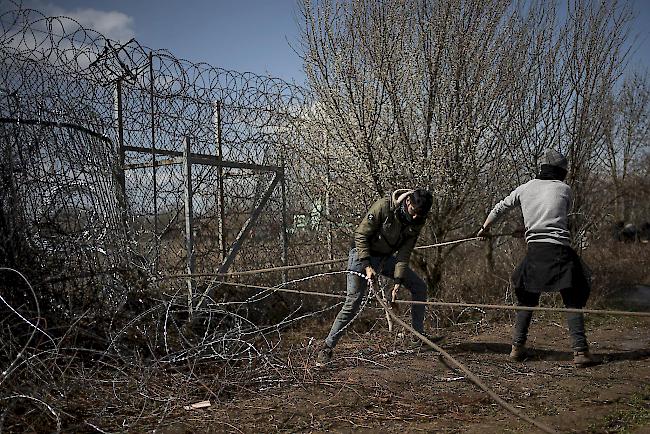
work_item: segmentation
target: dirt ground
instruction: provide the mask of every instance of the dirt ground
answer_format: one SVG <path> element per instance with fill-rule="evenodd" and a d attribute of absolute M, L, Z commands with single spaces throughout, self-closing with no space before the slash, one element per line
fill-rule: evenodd
<path fill-rule="evenodd" d="M 214 432 L 390 432 L 510 433 L 539 432 L 537 428 L 511 414 L 497 404 L 484 392 L 445 363 L 442 357 L 432 350 L 408 350 L 400 337 L 391 336 L 383 326 L 363 334 L 348 333 L 336 349 L 332 364 L 326 368 L 315 368 L 314 361 L 318 341 L 306 335 L 295 336 L 286 363 L 292 367 L 290 376 L 284 373 L 257 390 L 244 391 L 231 401 L 216 403 L 205 409 L 186 411 L 159 432 L 174 433 L 203 431 Z M 587 321 L 588 338 L 593 352 L 603 360 L 597 365 L 581 369 L 573 366 L 566 329 L 560 315 L 542 314 L 534 318 L 529 337 L 530 356 L 523 363 L 508 360 L 510 322 L 466 324 L 444 329 L 445 339 L 440 345 L 504 399 L 532 418 L 560 432 L 619 432 L 650 433 L 650 318 L 633 318 L 589 317 Z"/>

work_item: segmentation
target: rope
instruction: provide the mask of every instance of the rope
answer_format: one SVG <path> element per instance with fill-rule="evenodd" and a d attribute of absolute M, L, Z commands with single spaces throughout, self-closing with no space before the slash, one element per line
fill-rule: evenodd
<path fill-rule="evenodd" d="M 344 329 L 347 328 L 360 313 L 366 305 L 369 298 L 373 295 L 377 300 L 384 310 L 386 314 L 425 343 L 437 351 L 444 357 L 454 366 L 464 373 L 471 381 L 484 391 L 496 402 L 514 415 L 535 426 L 546 433 L 555 434 L 555 430 L 527 416 L 509 404 L 483 383 L 466 367 L 461 363 L 456 360 L 447 352 L 432 342 L 425 336 L 419 333 L 397 316 L 374 288 L 373 280 L 368 280 L 368 290 L 363 304 L 353 319 L 348 323 Z M 296 290 L 284 288 L 277 288 L 252 285 L 222 281 L 217 283 L 231 286 L 284 292 L 307 295 L 317 295 L 332 298 L 342 299 L 346 296 L 310 291 Z M 513 306 L 506 306 L 510 308 L 518 308 L 524 310 L 528 310 L 532 308 Z M 458 303 L 443 303 L 448 304 L 470 306 L 478 306 Z M 410 302 L 412 304 L 431 304 L 427 302 Z M 347 272 L 362 276 L 361 274 L 351 271 Z M 401 303 L 408 304 L 409 302 L 399 301 Z M 299 279 L 304 280 L 309 278 Z"/>
<path fill-rule="evenodd" d="M 417 301 L 397 300 L 394 302 L 404 304 L 422 304 L 434 306 L 457 307 L 468 307 L 494 309 L 530 311 L 562 312 L 609 315 L 624 316 L 650 317 L 650 312 L 641 312 L 612 310 L 590 309 L 560 308 L 542 307 L 515 306 L 511 305 L 483 304 L 458 303 L 452 302 L 425 302 Z"/>
<path fill-rule="evenodd" d="M 337 259 L 316 262 L 268 268 L 234 272 L 224 273 L 206 273 L 184 274 L 178 274 L 166 276 L 162 276 L 154 280 L 160 280 L 178 278 L 185 278 L 192 277 L 196 278 L 205 277 L 229 277 L 260 274 L 271 272 L 306 268 L 314 266 L 333 264 L 347 261 L 349 258 L 341 258 Z"/>
<path fill-rule="evenodd" d="M 486 238 L 484 237 L 469 237 L 471 238 L 466 238 L 437 243 L 435 244 L 428 245 L 415 247 L 415 249 L 426 249 L 436 247 L 441 247 L 451 245 L 477 240 L 482 240 Z"/>
<path fill-rule="evenodd" d="M 387 316 L 391 318 L 440 354 L 454 366 L 461 371 L 477 386 L 486 393 L 497 403 L 512 414 L 547 433 L 553 434 L 558 432 L 522 413 L 499 396 L 486 385 L 465 366 L 440 347 L 432 342 L 425 336 L 419 333 L 397 316 L 391 308 L 374 289 L 373 283 L 370 279 L 368 283 L 369 287 L 360 313 L 371 295 L 375 297 L 384 310 Z M 597 314 L 650 317 L 650 312 L 638 312 L 606 310 L 534 307 L 486 304 L 455 303 L 445 302 L 426 302 L 397 300 L 392 303 L 412 305 L 417 304 L 436 306 L 459 307 L 469 307 L 495 309 L 558 312 L 575 312 Z M 226 273 L 186 274 L 162 277 L 162 279 L 168 278 L 205 277 L 217 277 L 239 276 L 285 270 L 297 269 L 343 262 L 348 258 L 341 258 L 331 260 L 286 266 Z M 314 291 L 263 286 L 223 281 L 214 281 L 213 283 L 237 287 L 275 291 L 305 295 L 309 295 L 340 299 L 345 299 L 345 296 Z M 483 237 L 471 237 L 462 239 L 416 247 L 416 249 L 424 249 L 445 246 L 483 239 Z M 305 280 L 311 277 L 307 277 L 299 280 Z"/>
<path fill-rule="evenodd" d="M 561 312 L 581 313 L 622 316 L 650 317 L 650 312 L 639 312 L 612 310 L 582 309 L 564 308 L 534 307 L 490 304 L 481 304 L 446 302 L 415 301 L 397 300 L 396 303 L 405 304 L 419 304 L 444 307 L 462 307 L 530 311 Z M 316 266 L 333 264 L 347 261 L 349 258 L 339 258 L 330 260 L 268 268 L 235 272 L 223 273 L 181 274 L 160 277 L 158 280 L 177 278 L 225 277 L 231 277 L 258 274 L 277 271 L 298 269 Z M 224 285 L 276 291 L 333 298 L 345 299 L 345 296 L 314 291 L 292 290 L 284 288 L 251 285 L 222 281 L 214 281 L 211 283 Z M 485 239 L 485 237 L 470 237 L 428 245 L 415 247 L 415 249 L 424 249 L 447 246 L 472 241 Z M 491 236 L 504 236 L 513 234 L 499 234 Z"/>
<path fill-rule="evenodd" d="M 346 258 L 340 258 L 315 262 L 300 264 L 259 269 L 224 273 L 209 273 L 187 274 L 178 274 L 166 276 L 162 276 L 154 279 L 155 280 L 161 280 L 179 278 L 186 278 L 190 277 L 194 278 L 207 277 L 227 277 L 251 275 L 280 271 L 292 270 L 317 266 L 334 264 L 344 262 L 348 260 L 347 256 Z M 428 248 L 440 247 L 472 241 L 485 239 L 483 237 L 469 237 L 471 238 L 466 238 L 454 240 L 428 245 L 415 247 L 415 250 L 430 249 Z"/>
<path fill-rule="evenodd" d="M 533 307 L 506 305 L 484 304 L 461 303 L 449 302 L 435 302 L 396 300 L 395 303 L 410 305 L 417 304 L 433 306 L 450 307 L 464 307 L 529 311 L 564 312 L 573 312 L 577 313 L 625 316 L 650 317 L 650 312 L 639 312 L 610 310 L 588 309 L 557 308 L 543 307 Z M 346 299 L 343 295 L 311 291 L 255 285 L 224 281 L 216 281 L 215 283 L 229 286 L 253 289 L 259 289 L 306 295 L 318 296 L 341 299 Z"/>
<path fill-rule="evenodd" d="M 465 374 L 470 380 L 486 393 L 501 406 L 516 416 L 535 426 L 546 433 L 553 434 L 558 432 L 539 422 L 534 420 L 521 412 L 512 406 L 500 397 L 487 386 L 480 381 L 470 370 L 461 363 L 456 360 L 448 353 L 440 347 L 432 342 L 425 336 L 421 334 L 407 324 L 393 312 L 385 302 L 375 293 L 375 297 L 380 304 L 393 319 L 399 324 L 416 336 L 425 343 L 438 352 L 446 359 Z"/>

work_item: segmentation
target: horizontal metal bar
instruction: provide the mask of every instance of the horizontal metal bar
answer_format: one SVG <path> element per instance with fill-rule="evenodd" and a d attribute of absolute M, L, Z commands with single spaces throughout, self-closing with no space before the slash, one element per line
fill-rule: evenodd
<path fill-rule="evenodd" d="M 183 161 L 182 157 L 177 157 L 177 158 L 158 160 L 155 163 L 151 162 L 139 163 L 125 164 L 123 168 L 125 170 L 137 169 L 148 168 L 156 167 L 172 165 L 177 164 L 181 164 Z"/>
<path fill-rule="evenodd" d="M 190 158 L 192 163 L 222 167 L 245 169 L 256 171 L 270 171 L 278 173 L 282 173 L 282 168 L 277 166 L 251 164 L 247 163 L 221 160 L 217 156 L 205 154 L 191 153 Z M 157 149 L 153 150 L 149 148 L 130 146 L 124 146 L 124 150 L 130 152 L 136 152 L 159 155 L 164 155 L 174 157 L 182 157 L 183 153 L 179 151 L 166 150 L 162 149 Z"/>
<path fill-rule="evenodd" d="M 112 142 L 110 138 L 102 134 L 89 129 L 80 125 L 65 122 L 51 121 L 36 119 L 22 119 L 16 118 L 0 117 L 0 123 L 11 123 L 19 125 L 21 124 L 32 125 L 39 125 L 51 127 L 68 128 L 82 132 L 112 144 Z"/>

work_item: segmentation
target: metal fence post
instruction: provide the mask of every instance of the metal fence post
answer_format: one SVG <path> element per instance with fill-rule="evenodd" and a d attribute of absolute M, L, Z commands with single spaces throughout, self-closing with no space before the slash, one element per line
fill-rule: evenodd
<path fill-rule="evenodd" d="M 185 223 L 185 232 L 187 256 L 187 274 L 190 276 L 187 278 L 188 296 L 188 305 L 189 319 L 191 320 L 193 313 L 193 304 L 194 282 L 193 276 L 195 269 L 195 265 L 193 245 L 193 233 L 192 184 L 192 177 L 191 168 L 192 164 L 191 155 L 191 142 L 189 136 L 184 136 L 184 143 L 183 161 L 184 175 Z"/>
<path fill-rule="evenodd" d="M 119 205 L 123 211 L 126 209 L 126 202 L 125 169 L 124 170 L 125 162 L 124 133 L 123 116 L 122 85 L 122 80 L 118 79 L 116 83 L 114 98 L 114 112 L 115 120 L 117 123 L 117 144 L 118 164 L 116 176 L 119 188 L 117 197 Z"/>
<path fill-rule="evenodd" d="M 225 203 L 223 166 L 219 165 L 217 168 L 217 173 L 218 177 L 217 181 L 218 185 L 218 222 L 219 243 L 222 260 L 225 259 L 227 252 L 227 244 L 225 224 Z M 221 101 L 216 101 L 216 125 L 217 133 L 218 161 L 223 162 L 222 125 Z"/>
<path fill-rule="evenodd" d="M 281 234 L 282 246 L 282 252 L 281 259 L 283 267 L 288 265 L 288 239 L 287 234 L 286 201 L 286 196 L 285 161 L 284 152 L 283 150 L 281 169 L 281 184 L 282 218 L 282 230 Z M 288 274 L 285 269 L 282 273 L 283 283 L 286 283 L 288 280 Z"/>
<path fill-rule="evenodd" d="M 160 241 L 158 235 L 158 203 L 157 172 L 157 155 L 155 129 L 155 111 L 154 88 L 153 57 L 152 53 L 150 51 L 149 56 L 150 99 L 151 121 L 150 129 L 151 139 L 152 161 L 153 206 L 154 231 L 153 236 L 155 247 L 154 272 L 157 274 L 160 255 Z"/>

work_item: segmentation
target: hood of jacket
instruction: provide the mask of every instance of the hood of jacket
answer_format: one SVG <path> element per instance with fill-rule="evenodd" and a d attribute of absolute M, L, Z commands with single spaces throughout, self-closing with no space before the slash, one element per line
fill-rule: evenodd
<path fill-rule="evenodd" d="M 402 202 L 411 194 L 415 192 L 415 189 L 396 189 L 391 195 L 391 207 L 393 210 L 397 209 Z"/>

